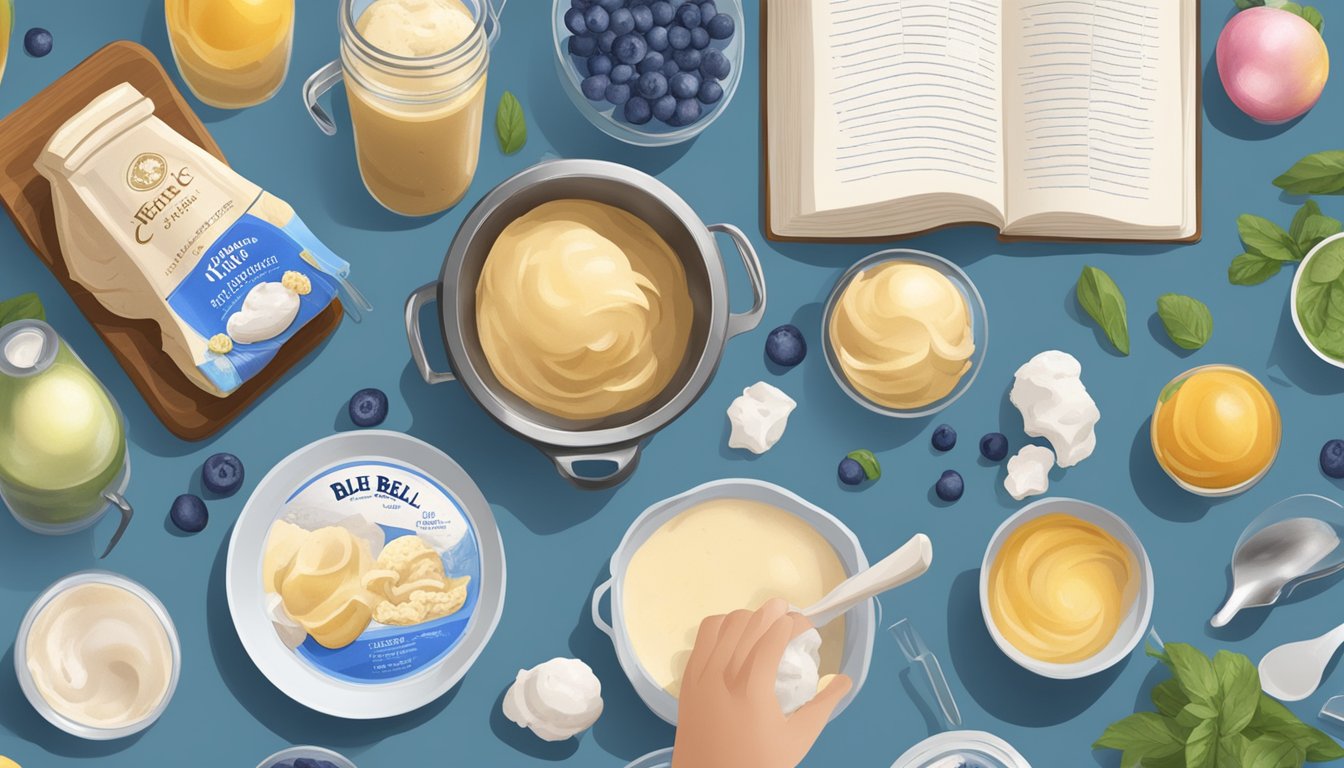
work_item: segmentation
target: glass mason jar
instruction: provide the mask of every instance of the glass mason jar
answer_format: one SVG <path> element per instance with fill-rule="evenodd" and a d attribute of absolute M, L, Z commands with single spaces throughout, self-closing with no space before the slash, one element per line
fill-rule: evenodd
<path fill-rule="evenodd" d="M 481 138 L 489 52 L 499 33 L 498 14 L 505 0 L 436 0 L 456 10 L 466 10 L 473 23 L 463 39 L 442 52 L 424 56 L 406 56 L 373 45 L 362 32 L 364 14 L 375 4 L 397 0 L 341 0 L 339 14 L 341 58 L 316 71 L 304 85 L 304 99 L 314 120 L 327 135 L 334 135 L 337 127 L 317 100 L 343 78 L 346 85 L 358 164 L 363 182 L 372 196 L 388 210 L 411 217 L 440 213 L 463 199 L 477 166 Z"/>
<path fill-rule="evenodd" d="M 165 18 L 174 59 L 185 82 L 196 97 L 208 105 L 225 109 L 240 109 L 265 102 L 279 90 L 287 74 L 291 55 L 296 0 L 165 0 Z"/>

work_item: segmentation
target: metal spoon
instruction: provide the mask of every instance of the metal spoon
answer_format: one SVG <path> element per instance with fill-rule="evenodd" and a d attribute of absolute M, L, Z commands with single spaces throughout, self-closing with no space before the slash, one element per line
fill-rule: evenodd
<path fill-rule="evenodd" d="M 1242 608 L 1272 605 L 1302 583 L 1327 576 L 1344 568 L 1339 532 L 1334 525 L 1315 515 L 1305 516 L 1301 513 L 1320 513 L 1325 518 L 1340 519 L 1344 509 L 1334 502 L 1321 496 L 1301 495 L 1287 499 L 1268 510 L 1243 535 L 1232 558 L 1233 589 L 1226 602 L 1209 623 L 1216 628 L 1226 626 Z M 1261 521 L 1269 523 L 1255 531 Z"/>

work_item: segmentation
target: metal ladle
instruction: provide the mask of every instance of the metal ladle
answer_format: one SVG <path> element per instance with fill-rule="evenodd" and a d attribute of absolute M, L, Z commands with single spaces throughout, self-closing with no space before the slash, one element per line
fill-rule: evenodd
<path fill-rule="evenodd" d="M 1317 495 L 1305 494 L 1287 498 L 1271 507 L 1251 523 L 1238 541 L 1231 563 L 1233 588 L 1226 602 L 1210 621 L 1213 627 L 1225 627 L 1243 608 L 1273 605 L 1301 584 L 1333 574 L 1344 568 L 1344 549 L 1341 545 L 1340 531 L 1344 528 L 1344 507 L 1329 499 Z"/>

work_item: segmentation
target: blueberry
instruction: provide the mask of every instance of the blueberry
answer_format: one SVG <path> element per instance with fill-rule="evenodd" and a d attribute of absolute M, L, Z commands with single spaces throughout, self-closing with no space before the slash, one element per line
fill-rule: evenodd
<path fill-rule="evenodd" d="M 637 86 L 639 95 L 650 100 L 658 100 L 668 92 L 668 81 L 661 72 L 649 72 L 640 76 Z M 653 113 L 657 115 L 656 106 Z"/>
<path fill-rule="evenodd" d="M 577 35 L 585 34 L 588 30 L 586 25 L 584 12 L 578 8 L 570 8 L 564 15 L 564 22 L 566 27 L 572 32 Z"/>
<path fill-rule="evenodd" d="M 690 46 L 691 38 L 689 30 L 682 26 L 673 26 L 668 29 L 667 34 L 669 46 L 675 50 L 679 50 L 684 49 Z"/>
<path fill-rule="evenodd" d="M 846 457 L 839 463 L 837 471 L 838 477 L 841 482 L 847 485 L 855 486 L 864 482 L 866 475 L 862 466 L 859 462 L 851 458 Z"/>
<path fill-rule="evenodd" d="M 648 100 L 640 96 L 636 96 L 629 99 L 626 103 L 624 109 L 624 116 L 627 121 L 636 125 L 642 125 L 648 123 L 652 116 L 651 106 Z"/>
<path fill-rule="evenodd" d="M 708 47 L 711 39 L 708 31 L 701 27 L 695 27 L 690 30 L 691 38 L 691 48 L 698 50 L 704 49 Z"/>
<path fill-rule="evenodd" d="M 638 6 L 631 9 L 631 13 L 635 31 L 643 33 L 648 31 L 653 25 L 653 15 L 651 9 L 647 6 Z"/>
<path fill-rule="evenodd" d="M 273 764 L 268 768 L 294 768 L 294 762 L 290 760 L 285 760 Z"/>
<path fill-rule="evenodd" d="M 1344 440 L 1332 439 L 1325 443 L 1320 452 L 1320 463 L 1322 471 L 1331 478 L 1344 478 Z"/>
<path fill-rule="evenodd" d="M 388 415 L 388 398 L 382 391 L 375 388 L 366 388 L 358 391 L 351 398 L 349 404 L 349 414 L 353 423 L 360 427 L 371 427 L 382 423 Z M 601 78 L 605 81 L 606 76 L 594 76 Z"/>
<path fill-rule="evenodd" d="M 609 28 L 618 35 L 624 35 L 631 32 L 635 29 L 635 25 L 633 15 L 629 9 L 623 8 L 618 8 L 610 13 L 609 22 Z"/>
<path fill-rule="evenodd" d="M 597 40 L 598 50 L 604 53 L 611 53 L 616 38 L 616 34 L 610 30 L 608 30 L 597 35 Z"/>
<path fill-rule="evenodd" d="M 244 466 L 238 457 L 229 453 L 217 453 L 207 458 L 202 467 L 202 480 L 204 487 L 212 493 L 228 496 L 237 492 L 244 480 Z"/>
<path fill-rule="evenodd" d="M 586 35 L 581 36 L 577 35 L 569 37 L 569 52 L 573 55 L 585 58 L 592 57 L 597 51 L 597 42 L 594 37 Z"/>
<path fill-rule="evenodd" d="M 766 338 L 765 351 L 768 358 L 777 365 L 788 367 L 796 366 L 805 358 L 807 351 L 806 342 L 801 332 L 794 324 L 784 324 L 772 330 Z"/>
<path fill-rule="evenodd" d="M 957 433 L 950 425 L 942 424 L 936 427 L 932 434 L 931 441 L 933 447 L 939 451 L 949 451 L 955 446 L 957 439 Z"/>
<path fill-rule="evenodd" d="M 658 26 L 654 26 L 645 33 L 646 44 L 649 49 L 655 51 L 663 51 L 667 49 L 669 45 L 667 28 Z"/>
<path fill-rule="evenodd" d="M 170 509 L 170 518 L 174 525 L 181 530 L 188 533 L 197 533 L 204 529 L 208 522 L 208 513 L 205 503 L 200 497 L 193 494 L 181 494 L 173 502 Z"/>
<path fill-rule="evenodd" d="M 669 79 L 669 89 L 671 93 L 679 99 L 689 99 L 695 97 L 698 92 L 700 82 L 697 76 L 688 72 L 680 72 Z"/>
<path fill-rule="evenodd" d="M 666 0 L 659 0 L 650 6 L 654 24 L 660 26 L 667 26 L 672 22 L 675 15 L 675 11 L 671 3 Z"/>
<path fill-rule="evenodd" d="M 700 2 L 699 6 L 702 26 L 707 25 L 713 17 L 718 14 L 716 4 L 710 0 L 704 2 Z"/>
<path fill-rule="evenodd" d="M 717 103 L 723 96 L 724 92 L 722 86 L 716 80 L 704 80 L 701 85 L 697 97 L 701 102 L 707 105 L 711 105 Z"/>
<path fill-rule="evenodd" d="M 674 59 L 667 59 L 665 62 L 661 71 L 665 78 L 670 78 L 681 72 L 680 68 L 676 63 Z"/>
<path fill-rule="evenodd" d="M 698 120 L 701 114 L 701 107 L 699 102 L 694 98 L 678 99 L 675 111 L 672 118 L 669 123 L 674 126 L 685 126 L 690 125 Z"/>
<path fill-rule="evenodd" d="M 663 122 L 670 122 L 675 112 L 677 105 L 677 99 L 669 94 L 667 94 L 654 100 L 652 107 L 652 113 L 654 117 Z"/>
<path fill-rule="evenodd" d="M 635 33 L 622 34 L 614 41 L 613 51 L 617 60 L 632 65 L 639 63 L 644 58 L 648 51 L 647 43 L 643 36 Z"/>
<path fill-rule="evenodd" d="M 964 492 L 964 481 L 961 475 L 954 470 L 945 470 L 935 484 L 935 493 L 942 500 L 946 502 L 954 502 L 961 498 Z"/>
<path fill-rule="evenodd" d="M 642 74 L 653 72 L 660 72 L 664 64 L 664 57 L 662 53 L 655 51 L 649 51 L 637 67 L 639 73 Z"/>
<path fill-rule="evenodd" d="M 606 89 L 610 82 L 609 76 L 599 74 L 597 75 L 592 75 L 584 79 L 581 84 L 581 89 L 586 98 L 593 101 L 599 101 L 604 99 Z"/>
<path fill-rule="evenodd" d="M 701 51 L 691 48 L 674 51 L 672 57 L 674 61 L 682 72 L 697 72 L 701 63 L 702 57 Z"/>
<path fill-rule="evenodd" d="M 610 23 L 610 17 L 607 11 L 603 8 L 599 6 L 594 6 L 587 9 L 584 15 L 584 19 L 587 30 L 593 33 L 601 33 L 608 30 Z"/>
<path fill-rule="evenodd" d="M 985 459 L 995 462 L 1003 460 L 1008 455 L 1009 449 L 1008 440 L 1004 434 L 996 432 L 986 434 L 982 437 L 979 444 L 980 452 Z"/>
<path fill-rule="evenodd" d="M 717 40 L 727 40 L 733 36 L 735 29 L 735 24 L 731 16 L 721 13 L 719 13 L 708 21 L 705 26 L 711 37 Z"/>
<path fill-rule="evenodd" d="M 722 80 L 728 76 L 731 70 L 731 63 L 718 49 L 710 49 L 704 52 L 701 67 L 702 77 Z"/>
<path fill-rule="evenodd" d="M 599 5 L 610 13 L 611 13 L 625 5 L 625 0 L 596 0 L 596 4 Z"/>
<path fill-rule="evenodd" d="M 613 105 L 620 106 L 625 104 L 631 98 L 631 90 L 629 84 L 611 82 L 607 87 L 604 94 L 605 100 Z"/>
<path fill-rule="evenodd" d="M 319 764 L 318 761 L 312 758 L 299 758 L 294 761 L 294 768 L 319 768 Z"/>
<path fill-rule="evenodd" d="M 689 30 L 700 26 L 702 20 L 699 6 L 693 3 L 685 3 L 676 9 L 675 17 L 678 23 Z"/>
<path fill-rule="evenodd" d="M 614 67 L 609 74 L 611 82 L 617 84 L 627 84 L 635 78 L 634 68 L 628 64 L 619 64 Z"/>
<path fill-rule="evenodd" d="M 26 32 L 24 39 L 25 50 L 31 57 L 43 57 L 49 54 L 53 47 L 53 36 L 47 29 L 35 27 Z"/>
<path fill-rule="evenodd" d="M 580 10 L 586 10 L 591 4 L 591 0 L 571 0 L 571 7 Z"/>
<path fill-rule="evenodd" d="M 591 75 L 606 74 L 610 74 L 613 66 L 613 63 L 610 57 L 604 54 L 597 54 L 588 58 L 587 63 L 588 73 Z"/>

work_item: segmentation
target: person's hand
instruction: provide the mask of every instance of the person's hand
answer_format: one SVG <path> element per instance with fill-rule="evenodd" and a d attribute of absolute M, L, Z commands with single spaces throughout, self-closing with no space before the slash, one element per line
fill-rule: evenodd
<path fill-rule="evenodd" d="M 773 687 L 785 649 L 794 637 L 812 627 L 809 621 L 797 613 L 790 613 L 787 602 L 775 598 L 754 612 L 744 610 L 703 620 L 684 674 L 679 699 L 679 719 L 672 760 L 672 768 L 796 768 L 820 734 L 836 706 L 852 686 L 849 677 L 839 674 L 808 703 L 791 715 L 784 715 Z"/>

